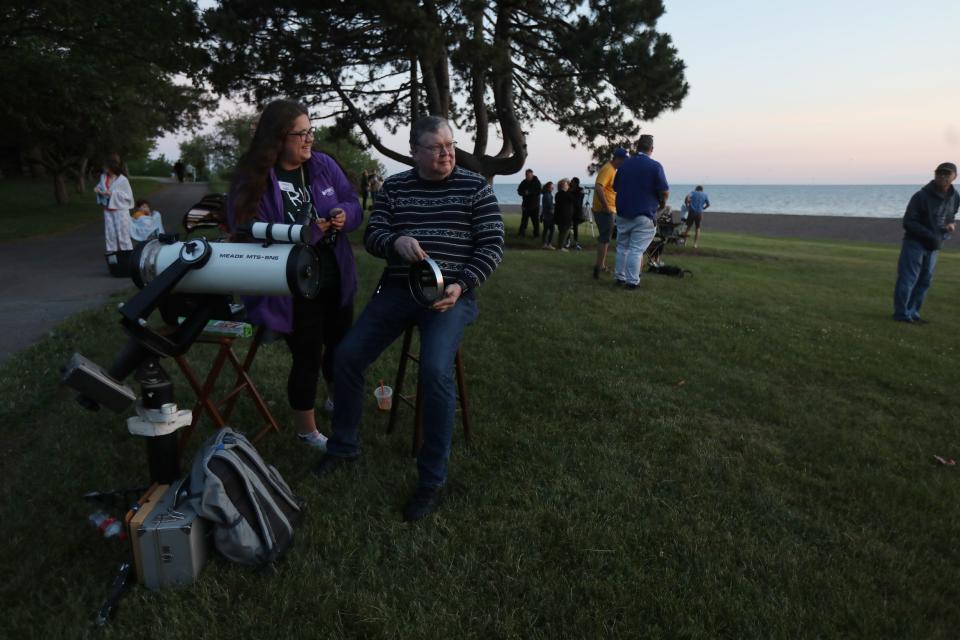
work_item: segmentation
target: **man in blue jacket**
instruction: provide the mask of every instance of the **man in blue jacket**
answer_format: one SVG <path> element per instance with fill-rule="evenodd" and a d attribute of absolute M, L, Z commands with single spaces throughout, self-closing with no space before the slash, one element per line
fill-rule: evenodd
<path fill-rule="evenodd" d="M 616 203 L 618 240 L 615 267 L 616 284 L 633 291 L 638 288 L 642 267 L 642 256 L 655 235 L 657 211 L 665 205 L 669 194 L 669 188 L 662 165 L 650 157 L 653 151 L 653 135 L 641 135 L 637 144 L 639 153 L 619 166 L 613 185 L 616 195 Z"/>
<path fill-rule="evenodd" d="M 903 220 L 905 232 L 898 264 L 898 271 L 894 294 L 894 319 L 901 322 L 920 324 L 927 323 L 919 315 L 926 293 L 930 286 L 939 251 L 945 238 L 955 231 L 955 220 L 960 202 L 960 196 L 952 185 L 957 176 L 956 164 L 947 162 L 936 167 L 933 180 L 912 196 L 907 207 Z"/>

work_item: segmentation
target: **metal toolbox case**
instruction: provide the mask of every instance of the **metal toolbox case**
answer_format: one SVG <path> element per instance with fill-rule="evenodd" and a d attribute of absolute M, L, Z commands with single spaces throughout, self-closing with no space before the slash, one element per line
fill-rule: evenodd
<path fill-rule="evenodd" d="M 158 589 L 174 586 L 185 586 L 193 583 L 207 561 L 209 542 L 207 521 L 199 517 L 195 509 L 196 501 L 188 500 L 175 501 L 179 494 L 180 484 L 176 484 L 168 490 L 137 531 L 136 543 L 139 547 L 144 586 L 150 589 Z"/>
<path fill-rule="evenodd" d="M 170 485 L 154 483 L 127 515 L 126 519 L 129 529 L 129 533 L 137 576 L 137 583 L 144 584 L 143 572 L 143 561 L 140 555 L 139 533 L 144 523 L 157 505 L 161 502 Z"/>

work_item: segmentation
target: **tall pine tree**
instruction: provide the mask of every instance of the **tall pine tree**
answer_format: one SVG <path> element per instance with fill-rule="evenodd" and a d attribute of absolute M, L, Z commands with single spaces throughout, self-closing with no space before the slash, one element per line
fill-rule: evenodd
<path fill-rule="evenodd" d="M 356 0 L 347 2 L 280 1 L 266 5 L 255 0 L 224 0 L 204 14 L 211 38 L 211 82 L 219 92 L 244 95 L 253 103 L 281 96 L 295 96 L 311 104 L 317 117 L 333 119 L 341 129 L 357 129 L 370 145 L 394 160 L 411 164 L 406 149 L 388 149 L 374 132 L 376 122 L 393 132 L 425 114 L 443 115 L 473 134 L 473 142 L 457 149 L 457 163 L 491 178 L 520 171 L 527 156 L 524 128 L 534 121 L 547 121 L 601 157 L 616 143 L 637 136 L 640 122 L 679 107 L 688 90 L 683 64 L 668 35 L 657 32 L 656 23 L 665 11 L 661 0 L 593 0 L 588 3 L 553 0 L 527 1 Z M 500 141 L 490 140 L 492 128 Z"/>

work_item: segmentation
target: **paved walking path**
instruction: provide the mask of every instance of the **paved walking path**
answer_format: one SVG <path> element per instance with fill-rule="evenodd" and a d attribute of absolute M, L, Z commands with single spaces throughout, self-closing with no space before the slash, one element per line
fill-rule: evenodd
<path fill-rule="evenodd" d="M 0 243 L 0 364 L 4 363 L 12 354 L 37 342 L 58 324 L 78 312 L 102 305 L 112 293 L 134 288 L 130 279 L 110 277 L 104 259 L 103 222 L 96 221 L 70 232 L 47 237 Z M 170 232 L 179 230 L 182 215 L 208 191 L 207 183 L 174 184 L 150 196 L 151 205 L 163 215 L 165 229 Z"/>

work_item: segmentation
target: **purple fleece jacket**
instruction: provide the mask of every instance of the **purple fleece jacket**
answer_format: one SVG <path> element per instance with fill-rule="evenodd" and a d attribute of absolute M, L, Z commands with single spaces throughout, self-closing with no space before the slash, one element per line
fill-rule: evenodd
<path fill-rule="evenodd" d="M 330 209 L 341 208 L 346 212 L 346 221 L 342 231 L 338 233 L 333 248 L 340 275 L 341 305 L 344 306 L 352 302 L 357 290 L 356 262 L 346 234 L 360 227 L 362 220 L 362 213 L 355 189 L 334 160 L 325 154 L 314 151 L 311 158 L 306 164 L 309 172 L 310 190 L 318 216 L 322 218 L 329 217 Z M 288 296 L 242 297 L 249 321 L 256 325 L 264 325 L 278 333 L 291 333 L 293 326 L 293 298 Z M 275 171 L 271 168 L 267 188 L 258 207 L 257 219 L 264 222 L 289 223 L 285 218 L 282 197 Z M 231 186 L 227 204 L 228 223 L 231 231 L 236 231 L 234 203 L 238 185 L 243 178 L 238 176 Z M 317 244 L 324 235 L 318 228 L 312 225 L 311 244 Z"/>

